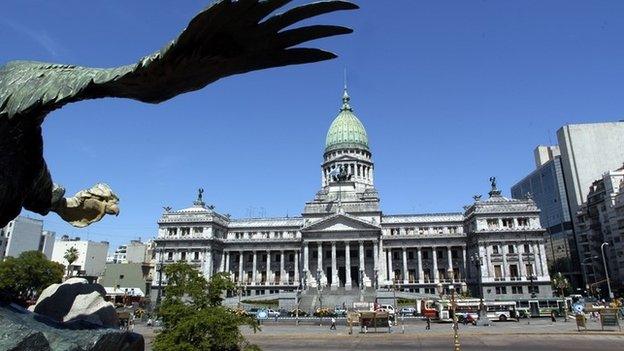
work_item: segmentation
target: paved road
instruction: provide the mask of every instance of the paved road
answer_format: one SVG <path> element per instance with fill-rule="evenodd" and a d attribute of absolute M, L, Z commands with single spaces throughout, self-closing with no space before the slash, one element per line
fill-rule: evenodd
<path fill-rule="evenodd" d="M 255 334 L 247 328 L 241 330 L 251 343 L 259 344 L 264 351 L 308 350 L 312 351 L 321 350 L 423 350 L 432 351 L 453 349 L 453 332 L 450 324 L 440 324 L 432 323 L 432 329 L 426 332 L 424 321 L 412 321 L 406 325 L 404 335 L 401 326 L 394 326 L 391 333 L 387 333 L 387 329 L 378 329 L 379 333 L 360 334 L 358 329 L 354 327 L 354 334 L 349 336 L 347 326 L 339 325 L 336 331 L 330 331 L 327 324 L 321 326 L 311 321 L 298 327 L 287 321 L 265 322 L 261 332 Z M 569 351 L 624 351 L 624 333 L 616 331 L 600 331 L 597 323 L 591 321 L 588 326 L 591 331 L 579 333 L 573 321 L 552 323 L 545 319 L 531 321 L 495 323 L 490 327 L 461 326 L 459 331 L 462 350 L 475 351 L 497 350 L 538 351 L 564 350 Z M 151 350 L 149 343 L 153 338 L 155 329 L 137 325 L 135 331 L 145 335 L 147 350 Z"/>
<path fill-rule="evenodd" d="M 372 350 L 421 350 L 432 351 L 443 350 L 448 351 L 453 349 L 453 343 L 450 337 L 445 338 L 438 335 L 429 336 L 425 335 L 371 335 L 343 336 L 337 335 L 318 338 L 290 338 L 286 336 L 263 336 L 259 334 L 247 337 L 249 341 L 258 345 L 265 351 L 280 350 L 308 350 L 312 351 L 319 350 L 355 350 L 359 351 Z M 462 351 L 482 351 L 486 350 L 499 351 L 542 351 L 563 350 L 570 351 L 574 350 L 583 351 L 622 351 L 624 343 L 624 338 L 620 336 L 576 335 L 535 336 L 524 334 L 526 335 L 471 335 L 463 337 L 460 341 Z"/>

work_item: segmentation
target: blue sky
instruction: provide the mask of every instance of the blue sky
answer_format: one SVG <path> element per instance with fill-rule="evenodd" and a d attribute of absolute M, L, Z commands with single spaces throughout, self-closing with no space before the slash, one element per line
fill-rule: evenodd
<path fill-rule="evenodd" d="M 45 155 L 55 181 L 64 185 L 70 194 L 101 181 L 109 183 L 121 198 L 121 215 L 81 230 L 71 228 L 53 214 L 45 218 L 45 228 L 94 240 L 108 240 L 114 246 L 132 239 L 154 237 L 162 206 L 187 207 L 195 199 L 197 187 L 204 187 L 206 200 L 220 211 L 236 217 L 298 215 L 320 187 L 320 166 L 326 131 L 339 109 L 344 67 L 348 67 L 350 92 L 355 111 L 366 127 L 376 165 L 376 183 L 385 213 L 461 211 L 474 194 L 487 193 L 489 176 L 498 176 L 499 186 L 508 194 L 510 186 L 533 169 L 532 149 L 538 144 L 556 143 L 555 130 L 567 123 L 622 120 L 624 113 L 624 30 L 623 1 L 472 1 L 359 0 L 362 10 L 329 15 L 310 22 L 343 24 L 356 29 L 353 35 L 320 40 L 313 45 L 339 53 L 339 59 L 324 63 L 268 70 L 222 80 L 200 91 L 181 96 L 160 105 L 149 105 L 127 100 L 106 99 L 73 104 L 51 114 L 44 123 Z M 173 39 L 208 1 L 78 1 L 5 0 L 0 15 L 0 63 L 19 58 L 108 68 L 133 62 Z"/>

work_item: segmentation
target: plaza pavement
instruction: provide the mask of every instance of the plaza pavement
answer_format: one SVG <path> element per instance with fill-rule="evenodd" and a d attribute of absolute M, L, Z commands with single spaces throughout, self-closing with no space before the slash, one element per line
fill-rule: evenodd
<path fill-rule="evenodd" d="M 453 350 L 453 332 L 451 324 L 431 323 L 431 330 L 425 330 L 425 322 L 421 320 L 407 320 L 403 331 L 402 324 L 392 327 L 389 334 L 386 328 L 379 328 L 377 333 L 371 332 L 363 335 L 355 326 L 353 335 L 349 335 L 347 327 L 339 322 L 336 331 L 329 331 L 329 319 L 323 320 L 323 325 L 319 327 L 319 319 L 303 321 L 299 327 L 292 320 L 268 321 L 263 322 L 262 331 L 255 333 L 246 327 L 242 331 L 250 342 L 259 345 L 264 351 L 279 350 L 359 350 Z M 524 320 L 517 322 L 494 322 L 492 326 L 486 327 L 465 326 L 461 324 L 459 330 L 461 349 L 478 351 L 495 350 L 541 351 L 543 350 L 618 351 L 624 350 L 624 333 L 616 330 L 601 331 L 598 322 L 588 322 L 588 331 L 577 332 L 575 321 L 551 323 L 549 319 L 531 319 L 529 324 Z M 151 350 L 149 343 L 153 339 L 154 329 L 138 325 L 134 330 L 145 335 L 147 350 Z"/>

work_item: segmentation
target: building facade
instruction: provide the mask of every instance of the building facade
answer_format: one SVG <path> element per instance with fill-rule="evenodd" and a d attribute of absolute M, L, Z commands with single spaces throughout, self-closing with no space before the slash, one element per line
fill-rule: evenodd
<path fill-rule="evenodd" d="M 601 179 L 595 181 L 592 185 L 586 199 L 577 212 L 577 217 L 579 249 L 583 258 L 582 264 L 586 278 L 587 287 L 590 292 L 599 295 L 606 296 L 608 289 L 605 270 L 602 258 L 604 253 L 609 274 L 612 292 L 616 292 L 623 289 L 624 277 L 624 194 L 624 167 L 605 173 Z"/>
<path fill-rule="evenodd" d="M 312 200 L 305 203 L 301 217 L 235 219 L 217 212 L 214 207 L 205 205 L 201 192 L 192 207 L 179 210 L 166 209 L 158 221 L 158 234 L 155 240 L 155 260 L 158 267 L 180 261 L 188 262 L 208 277 L 217 272 L 229 272 L 236 283 L 252 296 L 314 288 L 322 288 L 347 294 L 362 290 L 375 291 L 393 287 L 407 293 L 433 295 L 452 285 L 470 288 L 474 294 L 502 299 L 523 296 L 551 296 L 544 246 L 543 230 L 540 224 L 539 211 L 531 199 L 515 200 L 504 198 L 494 186 L 489 200 L 477 200 L 463 213 L 444 213 L 391 215 L 382 213 L 379 194 L 374 184 L 375 167 L 365 128 L 355 115 L 348 95 L 345 89 L 341 107 L 327 134 L 321 169 L 320 188 Z M 166 284 L 167 277 L 158 273 L 152 281 L 154 290 Z M 484 253 L 479 264 L 471 262 L 469 256 L 478 252 Z"/>
<path fill-rule="evenodd" d="M 39 251 L 45 254 L 50 259 L 52 245 L 55 236 L 54 232 L 46 231 L 43 230 L 43 221 L 22 216 L 19 216 L 7 224 L 4 228 L 0 228 L 0 260 L 8 256 L 15 257 L 19 256 L 22 252 L 29 251 Z"/>
<path fill-rule="evenodd" d="M 565 275 L 574 287 L 581 287 L 583 283 L 583 277 L 580 269 L 579 258 L 574 231 L 573 218 L 568 201 L 561 157 L 557 146 L 538 146 L 534 153 L 537 168 L 527 176 L 512 186 L 511 191 L 512 199 L 523 199 L 529 196 L 533 199 L 540 210 L 540 218 L 541 224 L 546 230 L 546 254 L 549 267 L 554 271 L 560 272 Z"/>
<path fill-rule="evenodd" d="M 80 240 L 80 238 L 70 238 L 65 235 L 54 242 L 54 247 L 51 260 L 59 263 L 63 265 L 74 275 L 88 277 L 99 277 L 103 275 L 105 268 L 106 260 L 109 244 L 108 242 L 97 242 L 86 240 Z M 66 251 L 72 247 L 77 250 L 78 256 L 77 260 L 68 268 L 69 262 L 64 258 Z"/>

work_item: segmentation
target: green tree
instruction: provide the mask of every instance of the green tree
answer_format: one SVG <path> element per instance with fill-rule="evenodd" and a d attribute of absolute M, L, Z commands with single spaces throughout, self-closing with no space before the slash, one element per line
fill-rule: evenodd
<path fill-rule="evenodd" d="M 73 247 L 68 248 L 65 253 L 64 255 L 64 259 L 68 262 L 67 271 L 67 277 L 69 277 L 71 272 L 71 267 L 73 263 L 77 260 L 79 256 L 78 251 L 75 247 L 71 246 Z"/>
<path fill-rule="evenodd" d="M 257 346 L 249 344 L 241 333 L 239 327 L 244 326 L 249 326 L 255 331 L 259 330 L 258 324 L 255 318 L 237 313 L 233 310 L 222 306 L 224 291 L 236 289 L 228 273 L 217 273 L 208 281 L 194 268 L 185 263 L 177 263 L 168 266 L 164 269 L 168 282 L 165 288 L 165 295 L 161 305 L 158 309 L 158 316 L 163 320 L 163 329 L 156 337 L 153 345 L 155 351 L 178 351 L 247 350 L 260 350 Z"/>
<path fill-rule="evenodd" d="M 61 282 L 63 277 L 64 270 L 63 265 L 48 260 L 45 255 L 37 251 L 27 251 L 22 253 L 17 258 L 11 257 L 7 257 L 4 262 L 0 262 L 0 289 L 13 300 L 25 300 L 39 295 L 43 289 L 52 284 Z"/>

